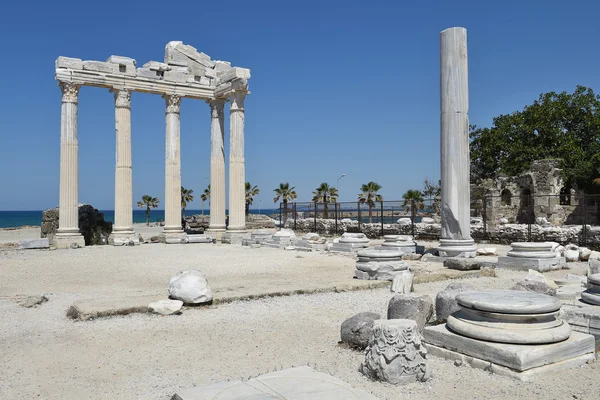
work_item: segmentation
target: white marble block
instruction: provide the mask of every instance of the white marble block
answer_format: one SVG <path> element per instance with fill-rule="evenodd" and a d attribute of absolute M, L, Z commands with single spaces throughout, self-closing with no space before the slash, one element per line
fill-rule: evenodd
<path fill-rule="evenodd" d="M 84 61 L 83 64 L 83 69 L 86 70 L 91 71 L 102 72 L 111 74 L 115 72 L 115 65 L 111 63 L 98 61 Z"/>
<path fill-rule="evenodd" d="M 83 65 L 84 65 L 82 60 L 78 58 L 72 58 L 60 56 L 56 59 L 55 66 L 57 68 L 66 68 L 78 70 L 83 70 Z"/>

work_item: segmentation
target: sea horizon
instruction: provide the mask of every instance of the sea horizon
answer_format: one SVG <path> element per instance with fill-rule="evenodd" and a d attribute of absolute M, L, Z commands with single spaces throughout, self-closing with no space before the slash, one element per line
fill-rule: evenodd
<path fill-rule="evenodd" d="M 41 226 L 42 220 L 42 214 L 44 210 L 21 210 L 15 211 L 4 210 L 0 212 L 0 228 L 16 228 L 26 226 Z M 150 215 L 150 223 L 160 222 L 164 220 L 164 209 L 152 209 Z M 146 219 L 145 210 L 141 209 L 133 209 L 133 223 L 145 223 Z M 251 214 L 273 215 L 279 213 L 279 208 L 273 209 L 250 209 Z M 98 211 L 104 214 L 105 221 L 114 223 L 114 210 L 105 210 L 99 209 Z M 197 215 L 209 215 L 210 210 L 205 208 L 204 210 L 186 210 L 186 216 Z"/>

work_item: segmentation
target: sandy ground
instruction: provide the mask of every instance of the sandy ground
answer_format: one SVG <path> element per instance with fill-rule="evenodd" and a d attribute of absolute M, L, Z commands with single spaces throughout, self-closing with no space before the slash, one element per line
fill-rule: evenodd
<path fill-rule="evenodd" d="M 364 354 L 338 345 L 340 324 L 345 319 L 361 311 L 376 311 L 385 316 L 388 302 L 392 295 L 388 289 L 278 297 L 184 310 L 183 315 L 164 317 L 140 314 L 76 323 L 65 316 L 66 310 L 77 299 L 159 293 L 165 292 L 169 276 L 177 270 L 194 267 L 205 272 L 213 287 L 223 288 L 260 282 L 266 286 L 277 286 L 283 283 L 335 279 L 353 274 L 353 261 L 347 257 L 261 248 L 251 250 L 236 246 L 151 244 L 131 248 L 106 246 L 73 250 L 39 251 L 0 250 L 0 363 L 3 367 L 0 377 L 0 399 L 32 398 L 51 399 L 167 399 L 180 388 L 226 380 L 245 379 L 278 369 L 309 364 L 318 371 L 331 374 L 357 387 L 362 387 L 382 399 L 429 399 L 437 397 L 448 399 L 597 399 L 600 392 L 599 363 L 593 363 L 577 369 L 550 374 L 532 383 L 522 383 L 433 357 L 429 361 L 433 374 L 432 381 L 400 387 L 369 381 L 357 371 Z M 499 271 L 499 277 L 464 280 L 479 288 L 508 288 L 526 273 Z M 36 308 L 27 309 L 16 304 L 15 295 L 48 294 L 50 300 Z M 415 292 L 433 296 L 450 283 L 444 281 L 415 285 Z M 414 268 L 436 269 L 440 266 L 413 263 Z M 562 270 L 551 274 L 557 278 L 573 271 Z"/>

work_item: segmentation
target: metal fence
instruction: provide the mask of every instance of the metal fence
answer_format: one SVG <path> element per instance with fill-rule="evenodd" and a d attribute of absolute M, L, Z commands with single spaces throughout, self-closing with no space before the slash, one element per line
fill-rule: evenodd
<path fill-rule="evenodd" d="M 476 191 L 472 192 L 470 208 L 471 212 L 471 235 L 475 240 L 506 244 L 516 241 L 554 241 L 564 243 L 575 243 L 594 248 L 600 248 L 600 195 L 571 194 L 549 195 L 530 194 L 526 192 L 515 195 L 483 195 Z M 343 231 L 368 233 L 372 237 L 393 233 L 410 234 L 417 238 L 439 239 L 440 229 L 433 224 L 428 228 L 422 223 L 424 218 L 433 218 L 439 223 L 439 200 L 429 199 L 422 202 L 411 200 L 382 201 L 370 204 L 358 202 L 341 202 L 327 203 L 298 202 L 279 205 L 279 219 L 281 225 L 296 230 L 340 235 Z"/>

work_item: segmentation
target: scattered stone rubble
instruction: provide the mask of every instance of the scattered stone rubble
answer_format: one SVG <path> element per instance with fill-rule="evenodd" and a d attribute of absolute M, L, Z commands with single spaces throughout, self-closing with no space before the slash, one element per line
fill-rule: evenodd
<path fill-rule="evenodd" d="M 104 214 L 100 212 L 92 206 L 87 204 L 81 204 L 78 209 L 79 221 L 79 229 L 84 238 L 86 246 L 91 245 L 95 245 L 108 244 L 108 240 L 109 236 L 112 231 L 112 223 L 104 220 Z M 59 223 L 59 207 L 45 210 L 42 214 L 41 237 L 46 238 L 51 242 L 58 229 Z"/>

